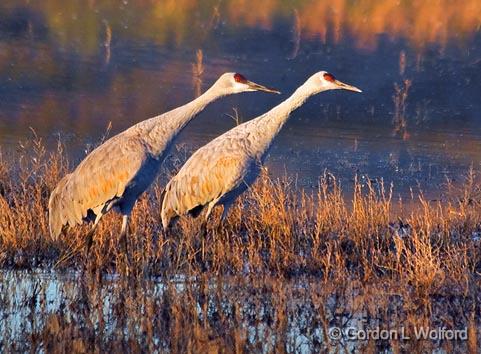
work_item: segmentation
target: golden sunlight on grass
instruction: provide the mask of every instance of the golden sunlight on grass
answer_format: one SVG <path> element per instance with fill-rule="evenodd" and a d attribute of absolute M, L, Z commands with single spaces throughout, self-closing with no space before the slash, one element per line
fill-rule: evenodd
<path fill-rule="evenodd" d="M 480 252 L 477 237 L 481 213 L 475 182 L 466 183 L 466 189 L 458 198 L 430 204 L 420 196 L 419 203 L 400 216 L 392 210 L 406 210 L 399 202 L 393 203 L 390 189 L 368 185 L 363 188 L 357 181 L 350 201 L 346 200 L 334 176 L 326 174 L 320 177 L 319 191 L 308 193 L 297 188 L 294 180 L 286 177 L 273 181 L 265 174 L 250 192 L 240 199 L 232 210 L 226 223 L 218 226 L 216 214 L 209 226 L 205 254 L 200 257 L 199 220 L 182 219 L 170 233 L 161 230 L 159 215 L 161 188 L 158 184 L 140 200 L 133 213 L 129 249 L 132 270 L 153 273 L 165 273 L 211 271 L 218 273 L 239 273 L 249 268 L 283 277 L 298 273 L 320 275 L 326 280 L 345 276 L 374 281 L 395 278 L 428 290 L 454 284 L 462 287 L 466 286 L 465 278 L 475 274 Z M 81 251 L 87 227 L 78 227 L 70 230 L 56 243 L 48 236 L 47 215 L 47 203 L 50 192 L 57 182 L 70 168 L 61 144 L 54 153 L 47 153 L 39 139 L 35 139 L 13 161 L 3 156 L 0 162 L 0 264 L 5 267 L 26 268 L 51 265 L 73 250 L 80 250 L 58 265 L 62 268 L 81 267 L 86 260 L 91 267 L 112 271 L 117 269 L 124 253 L 118 244 L 119 215 L 109 213 L 100 224 L 91 256 L 85 260 Z"/>
<path fill-rule="evenodd" d="M 31 327 L 34 334 L 29 336 L 23 331 L 20 339 L 12 331 L 17 348 L 35 348 L 39 346 L 60 350 L 88 351 L 111 350 L 149 351 L 159 346 L 171 352 L 225 351 L 242 352 L 262 345 L 274 352 L 293 344 L 288 335 L 304 312 L 325 332 L 334 323 L 346 321 L 339 314 L 358 314 L 364 318 L 375 318 L 389 328 L 406 327 L 408 332 L 420 326 L 435 326 L 441 318 L 455 326 L 465 325 L 469 334 L 465 349 L 474 353 L 478 340 L 472 304 L 479 291 L 479 269 L 481 262 L 481 208 L 475 175 L 469 175 L 463 188 L 453 194 L 457 196 L 443 202 L 430 203 L 419 196 L 419 202 L 406 210 L 402 203 L 393 201 L 391 187 L 355 184 L 353 195 L 346 199 L 335 177 L 327 173 L 321 176 L 317 192 L 308 193 L 296 187 L 296 181 L 287 177 L 273 180 L 265 173 L 250 191 L 239 200 L 224 224 L 218 224 L 219 211 L 211 221 L 205 241 L 199 237 L 199 220 L 183 219 L 168 233 L 160 227 L 160 203 L 161 187 L 157 185 L 139 201 L 133 212 L 127 257 L 119 240 L 120 216 L 110 213 L 101 220 L 90 255 L 86 258 L 84 244 L 87 226 L 70 229 L 56 242 L 48 235 L 47 204 L 50 192 L 57 182 L 71 167 L 61 144 L 51 154 L 45 150 L 40 139 L 34 137 L 30 144 L 21 144 L 22 150 L 9 157 L 0 155 L 0 266 L 4 269 L 55 269 L 59 271 L 82 270 L 80 280 L 63 285 L 58 298 L 70 311 L 49 312 L 44 308 L 32 309 L 42 321 Z M 432 341 L 391 341 L 389 347 L 411 351 L 432 350 L 439 347 Z M 46 303 L 48 295 L 37 280 L 32 293 L 26 297 L 27 304 Z M 334 350 L 337 345 L 324 335 L 310 343 L 313 349 Z M 16 276 L 1 273 L 0 288 L 10 289 L 17 283 Z M 159 276 L 166 281 L 162 296 L 148 280 L 152 276 Z M 1 290 L 0 302 L 5 309 L 16 305 L 15 298 Z M 112 289 L 105 281 L 104 274 L 123 274 Z M 259 337 L 250 337 L 246 326 L 270 328 L 268 332 L 258 332 Z M 369 341 L 358 345 L 366 351 L 386 344 Z M 181 289 L 170 279 L 183 278 Z M 453 343 L 441 342 L 441 348 L 448 350 Z M 267 307 L 275 320 L 264 317 Z M 101 322 L 92 322 L 89 316 L 96 316 Z M 68 320 L 72 314 L 82 322 Z M 297 302 L 306 306 L 303 310 L 296 307 Z M 459 303 L 449 299 L 466 299 Z"/>

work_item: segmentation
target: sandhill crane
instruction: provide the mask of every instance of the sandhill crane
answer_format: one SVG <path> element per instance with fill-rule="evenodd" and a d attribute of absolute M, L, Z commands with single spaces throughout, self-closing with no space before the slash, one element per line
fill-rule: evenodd
<path fill-rule="evenodd" d="M 223 204 L 223 211 L 221 221 L 225 218 L 229 207 L 238 196 L 242 193 L 254 182 L 258 175 L 264 159 L 272 142 L 288 118 L 291 112 L 301 106 L 308 97 L 326 90 L 343 89 L 358 92 L 363 92 L 355 87 L 336 80 L 333 75 L 324 70 L 313 75 L 286 100 L 266 113 L 234 128 L 213 140 L 195 152 L 166 186 L 162 204 L 161 217 L 164 228 L 168 228 L 172 219 L 181 215 L 189 214 L 195 217 L 207 206 L 204 223 L 205 225 L 214 206 Z"/>
<path fill-rule="evenodd" d="M 88 235 L 89 245 L 92 241 L 93 232 L 102 216 L 114 207 L 123 215 L 121 235 L 126 235 L 129 215 L 138 197 L 146 190 L 156 177 L 159 168 L 173 143 L 174 139 L 187 124 L 191 120 L 210 103 L 225 95 L 251 91 L 263 91 L 273 93 L 279 93 L 278 91 L 249 81 L 243 75 L 236 73 L 225 73 L 203 94 L 191 102 L 166 113 L 139 123 L 111 138 L 91 152 L 77 167 L 73 172 L 65 176 L 58 184 L 49 198 L 49 225 L 51 236 L 57 238 L 64 226 L 80 224 L 85 220 L 95 222 Z"/>

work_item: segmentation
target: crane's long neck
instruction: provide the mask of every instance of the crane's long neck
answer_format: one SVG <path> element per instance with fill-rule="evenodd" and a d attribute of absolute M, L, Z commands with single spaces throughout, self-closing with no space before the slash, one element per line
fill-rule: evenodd
<path fill-rule="evenodd" d="M 307 83 L 298 88 L 290 97 L 275 107 L 259 118 L 255 125 L 255 132 L 251 132 L 251 139 L 254 140 L 253 144 L 256 148 L 260 158 L 267 152 L 272 142 L 288 119 L 291 113 L 302 105 L 314 92 L 310 90 Z"/>
<path fill-rule="evenodd" d="M 192 101 L 171 111 L 149 120 L 150 129 L 146 138 L 155 156 L 156 155 L 161 155 L 169 148 L 175 138 L 188 123 L 210 103 L 225 95 L 224 91 L 217 89 L 215 85 L 203 94 Z"/>

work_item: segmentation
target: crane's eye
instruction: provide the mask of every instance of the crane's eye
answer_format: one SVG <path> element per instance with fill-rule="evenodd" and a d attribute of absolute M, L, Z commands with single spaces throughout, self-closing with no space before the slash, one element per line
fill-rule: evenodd
<path fill-rule="evenodd" d="M 332 74 L 328 73 L 325 73 L 323 76 L 325 80 L 331 82 L 335 82 L 336 79 L 335 78 Z"/>
<path fill-rule="evenodd" d="M 242 83 L 246 83 L 247 81 L 247 79 L 242 75 L 238 73 L 235 73 L 234 78 L 236 82 Z"/>

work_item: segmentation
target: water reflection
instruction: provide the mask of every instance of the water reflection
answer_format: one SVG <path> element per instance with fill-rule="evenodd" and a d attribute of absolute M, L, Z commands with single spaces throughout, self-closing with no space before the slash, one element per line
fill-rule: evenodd
<path fill-rule="evenodd" d="M 258 276 L 244 277 L 175 276 L 168 279 L 127 279 L 113 275 L 100 278 L 82 277 L 74 273 L 5 271 L 0 273 L 0 348 L 6 352 L 56 352 L 60 351 L 87 352 L 211 352 L 240 351 L 266 353 L 283 351 L 289 353 L 344 353 L 372 351 L 377 352 L 405 351 L 410 352 L 451 352 L 454 344 L 458 349 L 466 351 L 476 344 L 476 330 L 469 334 L 469 341 L 437 340 L 415 340 L 413 328 L 475 329 L 474 315 L 470 320 L 469 315 L 479 301 L 454 293 L 445 297 L 438 295 L 430 298 L 425 306 L 413 301 L 402 291 L 391 293 L 380 287 L 376 289 L 358 284 L 334 286 L 316 279 L 289 280 Z M 402 333 L 411 338 L 360 338 L 356 341 L 347 336 L 349 330 L 373 331 L 377 328 Z M 333 337 L 332 328 L 342 329 L 343 336 Z"/>
<path fill-rule="evenodd" d="M 470 38 L 479 27 L 481 20 L 481 4 L 475 0 L 461 1 L 408 1 L 386 0 L 381 2 L 373 0 L 352 2 L 347 0 L 327 1 L 288 1 L 272 0 L 259 2 L 250 0 L 208 1 L 191 0 L 173 1 L 118 2 L 109 0 L 69 1 L 51 0 L 35 3 L 6 0 L 2 2 L 2 31 L 21 37 L 35 37 L 41 39 L 54 37 L 62 46 L 78 48 L 83 54 L 92 54 L 102 49 L 97 44 L 107 42 L 113 32 L 120 38 L 131 40 L 148 40 L 157 44 L 205 41 L 220 24 L 228 23 L 229 27 L 259 27 L 272 30 L 277 21 L 294 21 L 295 25 L 304 36 L 317 36 L 324 41 L 331 39 L 338 43 L 348 35 L 354 35 L 355 43 L 361 47 L 372 47 L 376 45 L 379 35 L 386 35 L 391 38 L 407 38 L 414 46 L 422 47 L 430 43 L 446 44 L 451 38 L 460 41 Z"/>
<path fill-rule="evenodd" d="M 13 149 L 19 140 L 28 138 L 30 126 L 52 147 L 59 135 L 66 139 L 74 158 L 82 156 L 86 144 L 96 142 L 111 121 L 113 134 L 139 121 L 185 103 L 207 88 L 222 72 L 235 70 L 279 88 L 286 94 L 281 97 L 251 94 L 228 98 L 210 107 L 186 129 L 180 140 L 193 150 L 236 124 L 228 116 L 236 106 L 242 120 L 256 116 L 286 97 L 314 71 L 325 69 L 332 71 L 341 79 L 363 88 L 363 96 L 330 92 L 313 99 L 294 115 L 277 141 L 270 163 L 273 173 L 298 172 L 304 185 L 312 185 L 325 167 L 349 181 L 355 172 L 394 181 L 402 190 L 420 183 L 427 189 L 436 190 L 446 177 L 457 177 L 473 164 L 477 168 L 481 161 L 479 151 L 480 129 L 481 54 L 479 28 L 481 21 L 481 3 L 477 1 L 332 1 L 198 1 L 194 0 L 129 2 L 105 1 L 64 1 L 22 2 L 6 0 L 0 4 L 0 142 L 2 149 Z"/>

